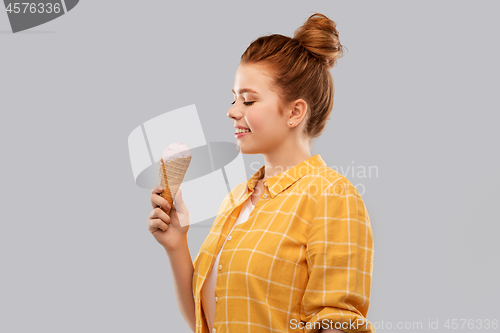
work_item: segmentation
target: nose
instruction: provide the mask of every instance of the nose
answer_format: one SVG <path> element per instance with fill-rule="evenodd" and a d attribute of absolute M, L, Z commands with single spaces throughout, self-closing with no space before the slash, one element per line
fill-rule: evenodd
<path fill-rule="evenodd" d="M 235 106 L 237 105 L 235 103 L 229 110 L 227 114 L 227 115 L 229 118 L 237 120 L 241 118 L 242 116 L 242 114 L 239 108 L 239 107 Z"/>

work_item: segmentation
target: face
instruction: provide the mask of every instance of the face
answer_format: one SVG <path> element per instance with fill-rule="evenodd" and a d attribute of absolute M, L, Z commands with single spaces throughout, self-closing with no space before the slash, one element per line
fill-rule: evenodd
<path fill-rule="evenodd" d="M 271 77 L 267 75 L 264 67 L 253 64 L 241 65 L 241 63 L 236 72 L 233 90 L 234 101 L 232 107 L 229 109 L 228 116 L 232 119 L 233 125 L 238 125 L 250 129 L 250 132 L 242 135 L 235 135 L 237 143 L 242 153 L 247 154 L 264 154 L 269 153 L 284 142 L 289 134 L 289 129 L 287 125 L 288 116 L 286 112 L 281 116 L 279 113 L 279 96 L 270 88 L 272 83 Z"/>

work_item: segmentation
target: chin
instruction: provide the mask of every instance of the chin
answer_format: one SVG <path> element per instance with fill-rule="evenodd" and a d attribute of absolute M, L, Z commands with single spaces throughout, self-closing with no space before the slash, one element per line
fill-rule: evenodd
<path fill-rule="evenodd" d="M 243 154 L 259 154 L 262 152 L 258 149 L 254 149 L 246 147 L 244 147 L 246 145 L 243 145 L 243 148 L 242 146 L 239 146 L 240 152 Z"/>

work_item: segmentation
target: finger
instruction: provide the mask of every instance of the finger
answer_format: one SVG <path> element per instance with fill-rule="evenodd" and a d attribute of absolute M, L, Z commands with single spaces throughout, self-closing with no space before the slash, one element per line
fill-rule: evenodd
<path fill-rule="evenodd" d="M 168 224 L 171 222 L 170 216 L 165 213 L 161 208 L 156 208 L 154 209 L 153 209 L 149 217 L 149 218 L 154 219 L 158 218 Z"/>
<path fill-rule="evenodd" d="M 162 185 L 157 185 L 152 189 L 151 193 L 153 194 L 157 193 L 161 193 L 164 189 L 160 186 Z"/>
<path fill-rule="evenodd" d="M 161 196 L 156 194 L 152 194 L 151 197 L 151 203 L 153 208 L 161 207 L 167 210 L 170 208 L 170 205 L 167 200 L 166 200 L 162 197 Z"/>
<path fill-rule="evenodd" d="M 159 229 L 163 231 L 165 231 L 168 229 L 168 225 L 163 222 L 162 220 L 158 219 L 149 219 L 148 224 L 148 228 L 150 232 L 154 232 L 158 230 Z"/>

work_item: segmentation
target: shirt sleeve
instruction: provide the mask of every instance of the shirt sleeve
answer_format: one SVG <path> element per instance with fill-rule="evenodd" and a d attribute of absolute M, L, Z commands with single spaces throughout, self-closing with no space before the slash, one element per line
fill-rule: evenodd
<path fill-rule="evenodd" d="M 370 322 L 366 319 L 370 298 L 370 292 L 373 268 L 373 241 L 370 220 L 363 201 L 357 190 L 347 179 L 336 184 L 331 184 L 317 197 L 316 208 L 307 243 L 307 253 L 306 257 L 309 274 L 309 278 L 301 305 L 301 319 L 304 323 L 305 333 L 319 332 L 321 328 L 335 328 L 349 333 L 354 332 L 375 332 Z"/>

